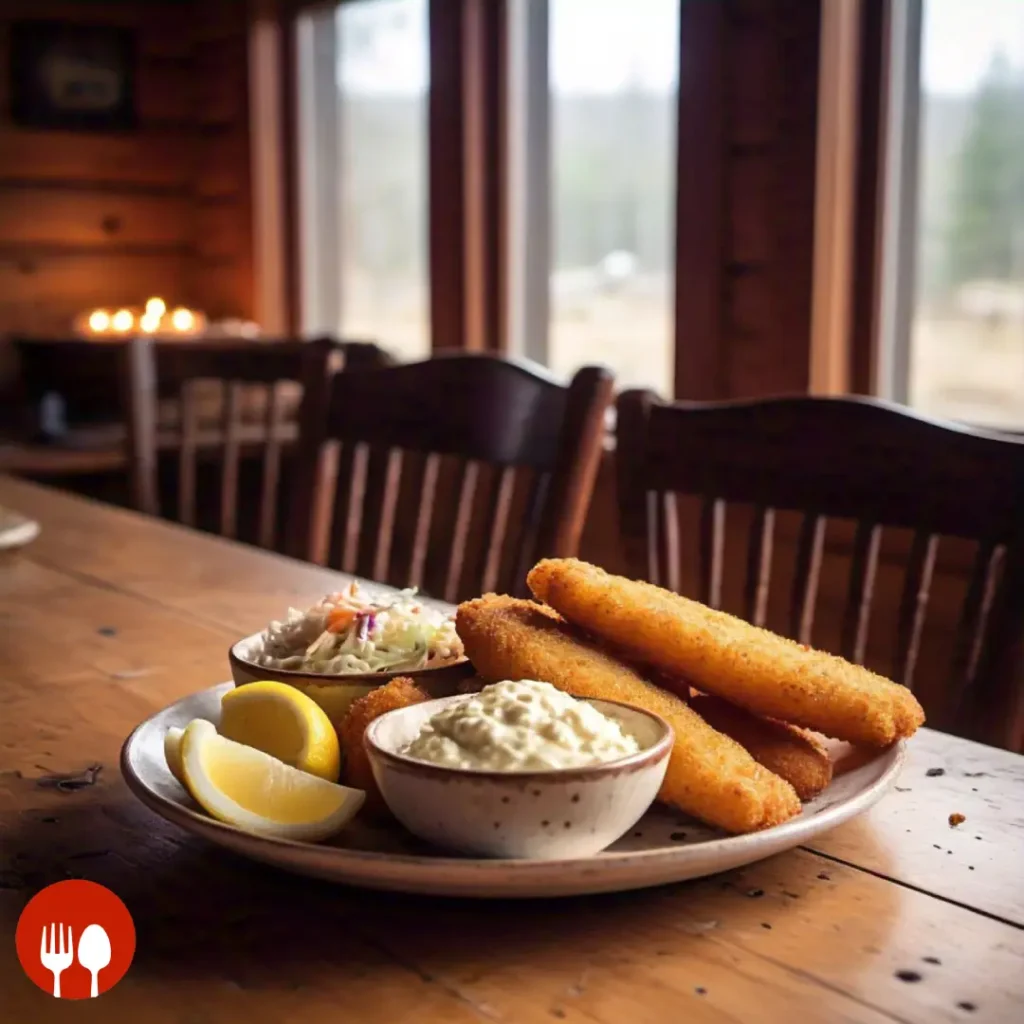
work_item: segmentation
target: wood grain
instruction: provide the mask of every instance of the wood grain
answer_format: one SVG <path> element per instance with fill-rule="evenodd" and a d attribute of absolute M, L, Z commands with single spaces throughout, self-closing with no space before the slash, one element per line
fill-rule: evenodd
<path fill-rule="evenodd" d="M 875 667 L 913 672 L 918 657 L 928 593 L 936 581 L 929 562 L 930 534 L 961 545 L 970 540 L 975 550 L 959 625 L 952 631 L 930 631 L 929 644 L 957 638 L 940 684 L 917 687 L 929 721 L 1014 751 L 1024 742 L 1024 714 L 1016 697 L 1021 679 L 1012 629 L 990 629 L 992 622 L 1022 621 L 1021 554 L 1024 547 L 1024 444 L 1011 436 L 924 418 L 906 408 L 867 398 L 789 397 L 725 403 L 664 402 L 650 392 L 626 391 L 617 399 L 617 448 L 621 526 L 636 578 L 647 573 L 651 520 L 638 512 L 655 495 L 670 493 L 702 502 L 705 512 L 699 532 L 701 572 L 686 591 L 717 607 L 725 589 L 710 586 L 709 566 L 736 565 L 731 551 L 722 552 L 729 520 L 713 530 L 707 511 L 726 502 L 730 508 L 766 506 L 802 518 L 793 554 L 788 622 L 772 627 L 791 638 Z M 739 540 L 748 551 L 747 564 L 735 574 L 751 579 L 750 542 L 731 531 L 731 547 Z M 879 616 L 879 607 L 894 598 L 901 603 L 888 622 Z M 843 591 L 838 608 L 823 606 L 838 580 Z M 841 550 L 848 557 L 846 577 L 834 556 Z M 826 545 L 826 536 L 846 536 L 838 545 Z M 907 567 L 903 578 L 893 581 L 893 569 Z M 893 530 L 902 536 L 896 544 L 885 543 Z M 879 659 L 878 634 L 888 648 Z M 895 675 L 896 682 L 912 683 L 912 676 Z M 726 608 L 743 615 L 743 606 Z"/>
<path fill-rule="evenodd" d="M 164 295 L 170 303 L 191 305 L 195 300 L 190 279 L 190 256 L 187 249 L 178 248 L 149 252 L 108 252 L 101 250 L 58 252 L 25 249 L 0 253 L 0 325 L 14 333 L 30 333 L 34 335 L 65 336 L 75 316 L 84 310 L 97 307 L 114 308 L 139 305 L 150 295 Z"/>
<path fill-rule="evenodd" d="M 243 256 L 249 235 L 249 212 L 247 204 L 230 198 L 199 201 L 195 207 L 197 250 L 200 256 L 206 259 Z"/>
<path fill-rule="evenodd" d="M 770 185 L 773 168 L 770 150 L 743 150 L 732 158 L 729 169 L 730 220 L 729 255 L 734 263 L 746 264 L 766 264 L 773 254 L 771 229 L 774 213 Z"/>
<path fill-rule="evenodd" d="M 952 746 L 947 736 L 925 729 L 908 746 L 908 764 L 891 795 L 859 819 L 810 843 L 811 849 L 895 879 L 1024 927 L 1024 888 L 1004 883 L 1024 858 L 1024 757 L 961 739 Z M 956 812 L 967 819 L 956 828 L 949 826 L 949 817 Z"/>
<path fill-rule="evenodd" d="M 60 182 L 79 181 L 175 188 L 187 187 L 191 172 L 192 135 L 185 129 L 144 129 L 129 134 L 97 133 L 39 130 L 0 125 L 0 179 Z"/>
<path fill-rule="evenodd" d="M 679 78 L 676 133 L 674 331 L 675 362 L 673 395 L 699 400 L 716 399 L 728 393 L 724 377 L 723 322 L 724 271 L 728 260 L 728 201 L 725 188 L 728 171 L 728 149 L 726 107 L 728 91 L 726 59 L 727 5 L 702 2 L 681 4 L 679 23 Z"/>
<path fill-rule="evenodd" d="M 3 226 L 4 245 L 98 246 L 109 247 L 130 245 L 164 247 L 190 244 L 193 238 L 191 201 L 186 196 L 170 195 L 154 196 L 98 192 L 82 189 L 20 187 L 0 189 L 0 222 Z"/>
<path fill-rule="evenodd" d="M 238 79 L 246 66 L 247 56 L 247 40 L 243 25 L 240 30 L 220 39 L 202 43 L 197 47 L 198 97 L 198 114 L 200 122 L 205 125 L 218 124 L 237 124 L 245 119 L 245 91 L 238 88 Z"/>
<path fill-rule="evenodd" d="M 192 44 L 189 18 L 183 16 L 182 4 L 176 0 L 160 0 L 142 5 L 121 0 L 116 0 L 82 3 L 78 0 L 5 0 L 3 11 L 5 20 L 44 18 L 76 24 L 110 25 L 136 29 L 139 55 L 144 59 L 150 57 L 182 59 L 190 55 Z"/>
<path fill-rule="evenodd" d="M 137 305 L 152 294 L 165 295 L 170 302 L 187 302 L 186 286 L 189 256 L 185 250 L 174 249 L 166 252 L 149 253 L 99 252 L 43 252 L 0 253 L 0 295 L 5 306 L 62 304 L 68 309 L 79 311 L 92 305 L 99 306 Z"/>
<path fill-rule="evenodd" d="M 203 135 L 197 148 L 196 157 L 196 195 L 202 198 L 213 198 L 228 195 L 233 196 L 246 193 L 247 187 L 248 138 L 244 132 L 236 128 Z"/>
<path fill-rule="evenodd" d="M 216 0 L 200 5 L 161 0 L 146 4 L 11 0 L 0 17 L 0 330 L 38 334 L 68 331 L 73 316 L 88 305 L 137 304 L 154 292 L 203 309 L 213 317 L 252 317 L 254 288 L 250 239 L 252 218 L 249 161 L 247 6 L 228 0 Z M 16 126 L 8 120 L 10 21 L 24 17 L 128 28 L 136 39 L 135 102 L 140 126 L 130 133 L 39 130 Z M 200 210 L 207 201 L 231 198 L 231 215 Z M 160 260 L 175 263 L 175 271 L 153 278 L 153 266 Z"/>
<path fill-rule="evenodd" d="M 654 1024 L 683 1015 L 696 1021 L 796 1020 L 933 1022 L 1010 1020 L 1024 992 L 1024 912 L 1012 889 L 1024 852 L 1023 823 L 1011 824 L 1024 771 L 1022 758 L 924 730 L 911 744 L 911 760 L 899 787 L 868 814 L 803 849 L 702 881 L 614 897 L 490 905 L 360 892 L 270 871 L 185 836 L 132 801 L 113 767 L 122 738 L 138 720 L 172 700 L 224 677 L 227 643 L 292 604 L 314 599 L 339 582 L 334 573 L 22 482 L 0 478 L 0 502 L 40 519 L 43 532 L 33 545 L 2 560 L 0 595 L 7 659 L 0 685 L 0 880 L 0 927 L 9 933 L 26 898 L 44 885 L 71 874 L 105 883 L 127 900 L 140 940 L 128 978 L 79 1017 L 113 1024 L 139 1020 L 184 1024 L 208 1020 L 269 1024 L 298 1015 L 314 1024 L 337 1019 L 338 1006 L 370 1024 L 561 1020 L 607 1024 L 627 1020 Z M 49 1024 L 66 1018 L 7 958 L 0 959 L 0 986 L 9 1018 Z M 39 786 L 41 775 L 102 763 L 98 784 L 68 795 Z M 956 831 L 946 821 L 954 809 L 968 817 Z M 61 622 L 62 645 L 52 644 L 54 617 Z M 933 842 L 954 853 L 927 852 Z"/>
<path fill-rule="evenodd" d="M 149 125 L 155 122 L 190 125 L 193 121 L 197 107 L 197 83 L 202 80 L 192 58 L 151 60 L 140 62 L 136 78 L 136 94 L 137 116 L 142 124 Z"/>
<path fill-rule="evenodd" d="M 331 378 L 329 391 L 320 395 L 299 455 L 304 508 L 329 508 L 321 497 L 327 484 L 314 469 L 327 445 L 341 443 L 333 505 L 335 542 L 327 561 L 343 570 L 368 576 L 375 571 L 366 531 L 378 530 L 374 495 L 381 487 L 378 473 L 365 482 L 362 449 L 401 451 L 399 488 L 406 493 L 406 503 L 389 546 L 384 581 L 397 586 L 421 585 L 431 595 L 457 601 L 480 593 L 481 582 L 506 551 L 487 556 L 481 510 L 491 506 L 490 476 L 506 468 L 533 474 L 544 483 L 522 524 L 530 529 L 505 532 L 505 549 L 531 564 L 543 555 L 575 556 L 604 439 L 604 414 L 611 397 L 612 380 L 605 369 L 583 366 L 565 386 L 534 364 L 475 353 L 440 355 L 423 362 L 361 370 L 353 365 Z M 297 549 L 315 560 L 323 549 L 322 534 L 331 527 L 321 523 L 308 544 Z M 418 517 L 416 505 L 430 500 L 449 507 L 425 510 Z M 443 459 L 437 473 L 422 458 L 430 453 Z M 525 570 L 515 573 L 512 586 L 523 587 Z M 362 494 L 365 486 L 372 506 L 365 509 Z"/>

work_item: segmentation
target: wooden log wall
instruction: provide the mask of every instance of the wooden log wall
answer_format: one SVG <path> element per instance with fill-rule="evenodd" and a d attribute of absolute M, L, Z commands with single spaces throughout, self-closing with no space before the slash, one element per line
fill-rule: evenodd
<path fill-rule="evenodd" d="M 152 294 L 205 309 L 211 316 L 250 316 L 253 309 L 247 87 L 246 6 L 244 0 L 164 0 L 78 3 L 55 0 L 9 0 L 0 7 L 0 332 L 66 333 L 74 313 L 91 306 L 139 304 Z M 136 93 L 138 129 L 129 133 L 64 131 L 17 126 L 11 119 L 9 89 L 10 25 L 23 18 L 126 27 L 134 31 L 137 44 Z M 12 369 L 9 353 L 0 353 L 0 379 Z"/>

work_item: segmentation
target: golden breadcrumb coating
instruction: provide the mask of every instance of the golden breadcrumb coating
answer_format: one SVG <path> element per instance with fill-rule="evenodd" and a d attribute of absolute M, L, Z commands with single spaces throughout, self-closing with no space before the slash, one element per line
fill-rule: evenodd
<path fill-rule="evenodd" d="M 620 701 L 659 714 L 671 724 L 676 738 L 659 799 L 706 822 L 737 834 L 776 825 L 799 813 L 801 805 L 792 786 L 757 763 L 739 744 L 714 730 L 677 697 L 643 678 L 638 672 L 597 647 L 550 610 L 529 601 L 491 594 L 459 605 L 455 626 L 479 675 L 490 681 L 532 679 L 546 682 L 576 696 Z"/>
<path fill-rule="evenodd" d="M 756 715 L 719 698 L 701 694 L 691 698 L 690 707 L 714 728 L 740 743 L 757 762 L 789 782 L 803 801 L 813 798 L 831 782 L 832 765 L 827 751 L 819 739 L 798 727 Z"/>
<path fill-rule="evenodd" d="M 577 559 L 549 559 L 539 562 L 527 576 L 533 594 L 557 610 L 566 619 L 639 660 L 689 680 L 695 687 L 762 715 L 802 726 L 853 743 L 882 747 L 914 733 L 924 720 L 923 709 L 909 690 L 842 658 L 812 649 L 749 624 L 740 619 L 652 585 L 615 576 Z"/>
<path fill-rule="evenodd" d="M 343 758 L 341 780 L 343 784 L 366 792 L 365 807 L 372 813 L 382 813 L 387 808 L 377 786 L 363 742 L 364 733 L 370 723 L 387 712 L 429 700 L 430 696 L 409 677 L 396 677 L 386 684 L 353 701 L 340 722 L 335 723 Z"/>

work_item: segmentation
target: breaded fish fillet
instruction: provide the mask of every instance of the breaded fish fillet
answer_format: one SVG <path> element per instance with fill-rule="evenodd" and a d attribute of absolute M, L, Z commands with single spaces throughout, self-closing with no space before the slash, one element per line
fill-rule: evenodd
<path fill-rule="evenodd" d="M 365 807 L 372 813 L 386 812 L 386 806 L 377 786 L 363 743 L 363 736 L 370 723 L 387 712 L 431 699 L 428 693 L 408 677 L 398 677 L 352 702 L 341 721 L 335 723 L 343 758 L 341 781 L 345 785 L 366 791 Z"/>
<path fill-rule="evenodd" d="M 616 700 L 657 713 L 669 721 L 675 732 L 675 743 L 659 798 L 677 808 L 733 833 L 749 832 L 783 822 L 801 811 L 799 799 L 790 785 L 759 765 L 739 744 L 711 728 L 680 699 L 658 687 L 587 640 L 554 613 L 530 601 L 491 594 L 459 605 L 455 626 L 479 675 L 492 683 L 509 678 L 542 680 L 576 696 Z"/>
<path fill-rule="evenodd" d="M 809 800 L 822 791 L 832 779 L 832 765 L 827 751 L 819 740 L 800 728 L 753 714 L 717 697 L 701 694 L 690 699 L 690 707 L 715 729 L 739 742 L 758 763 L 788 781 L 802 801 Z"/>
<path fill-rule="evenodd" d="M 527 577 L 531 591 L 573 623 L 638 660 L 689 680 L 695 687 L 762 715 L 800 725 L 849 742 L 880 747 L 912 734 L 924 721 L 923 710 L 910 691 L 864 668 L 781 637 L 739 619 L 653 585 L 616 576 L 576 559 L 547 559 L 537 564 Z"/>

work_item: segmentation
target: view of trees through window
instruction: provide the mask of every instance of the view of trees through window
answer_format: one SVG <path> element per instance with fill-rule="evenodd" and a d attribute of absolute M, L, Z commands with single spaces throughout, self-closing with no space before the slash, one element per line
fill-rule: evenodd
<path fill-rule="evenodd" d="M 915 303 L 909 385 L 911 403 L 927 412 L 995 426 L 1024 427 L 1024 2 L 1020 0 L 925 0 L 922 46 L 922 81 Z"/>
<path fill-rule="evenodd" d="M 643 384 L 670 392 L 672 367 L 671 284 L 678 0 L 549 0 L 550 24 L 548 64 L 551 89 L 552 223 L 549 364 L 565 376 L 586 362 L 602 362 L 615 370 L 623 385 Z M 336 9 L 341 257 L 340 283 L 341 334 L 375 339 L 402 358 L 419 358 L 429 351 L 429 310 L 426 100 L 429 78 L 427 0 L 352 0 Z"/>
<path fill-rule="evenodd" d="M 678 0 L 550 0 L 549 73 L 551 92 L 552 216 L 549 359 L 554 370 L 567 374 L 584 363 L 601 363 L 615 370 L 620 387 L 649 386 L 670 395 L 673 363 L 671 269 L 673 262 Z"/>
<path fill-rule="evenodd" d="M 429 354 L 429 285 L 427 251 L 427 94 L 429 70 L 426 0 L 361 0 L 339 4 L 336 15 L 337 51 L 341 257 L 340 285 L 341 335 L 347 338 L 375 340 L 404 360 L 422 358 Z"/>

